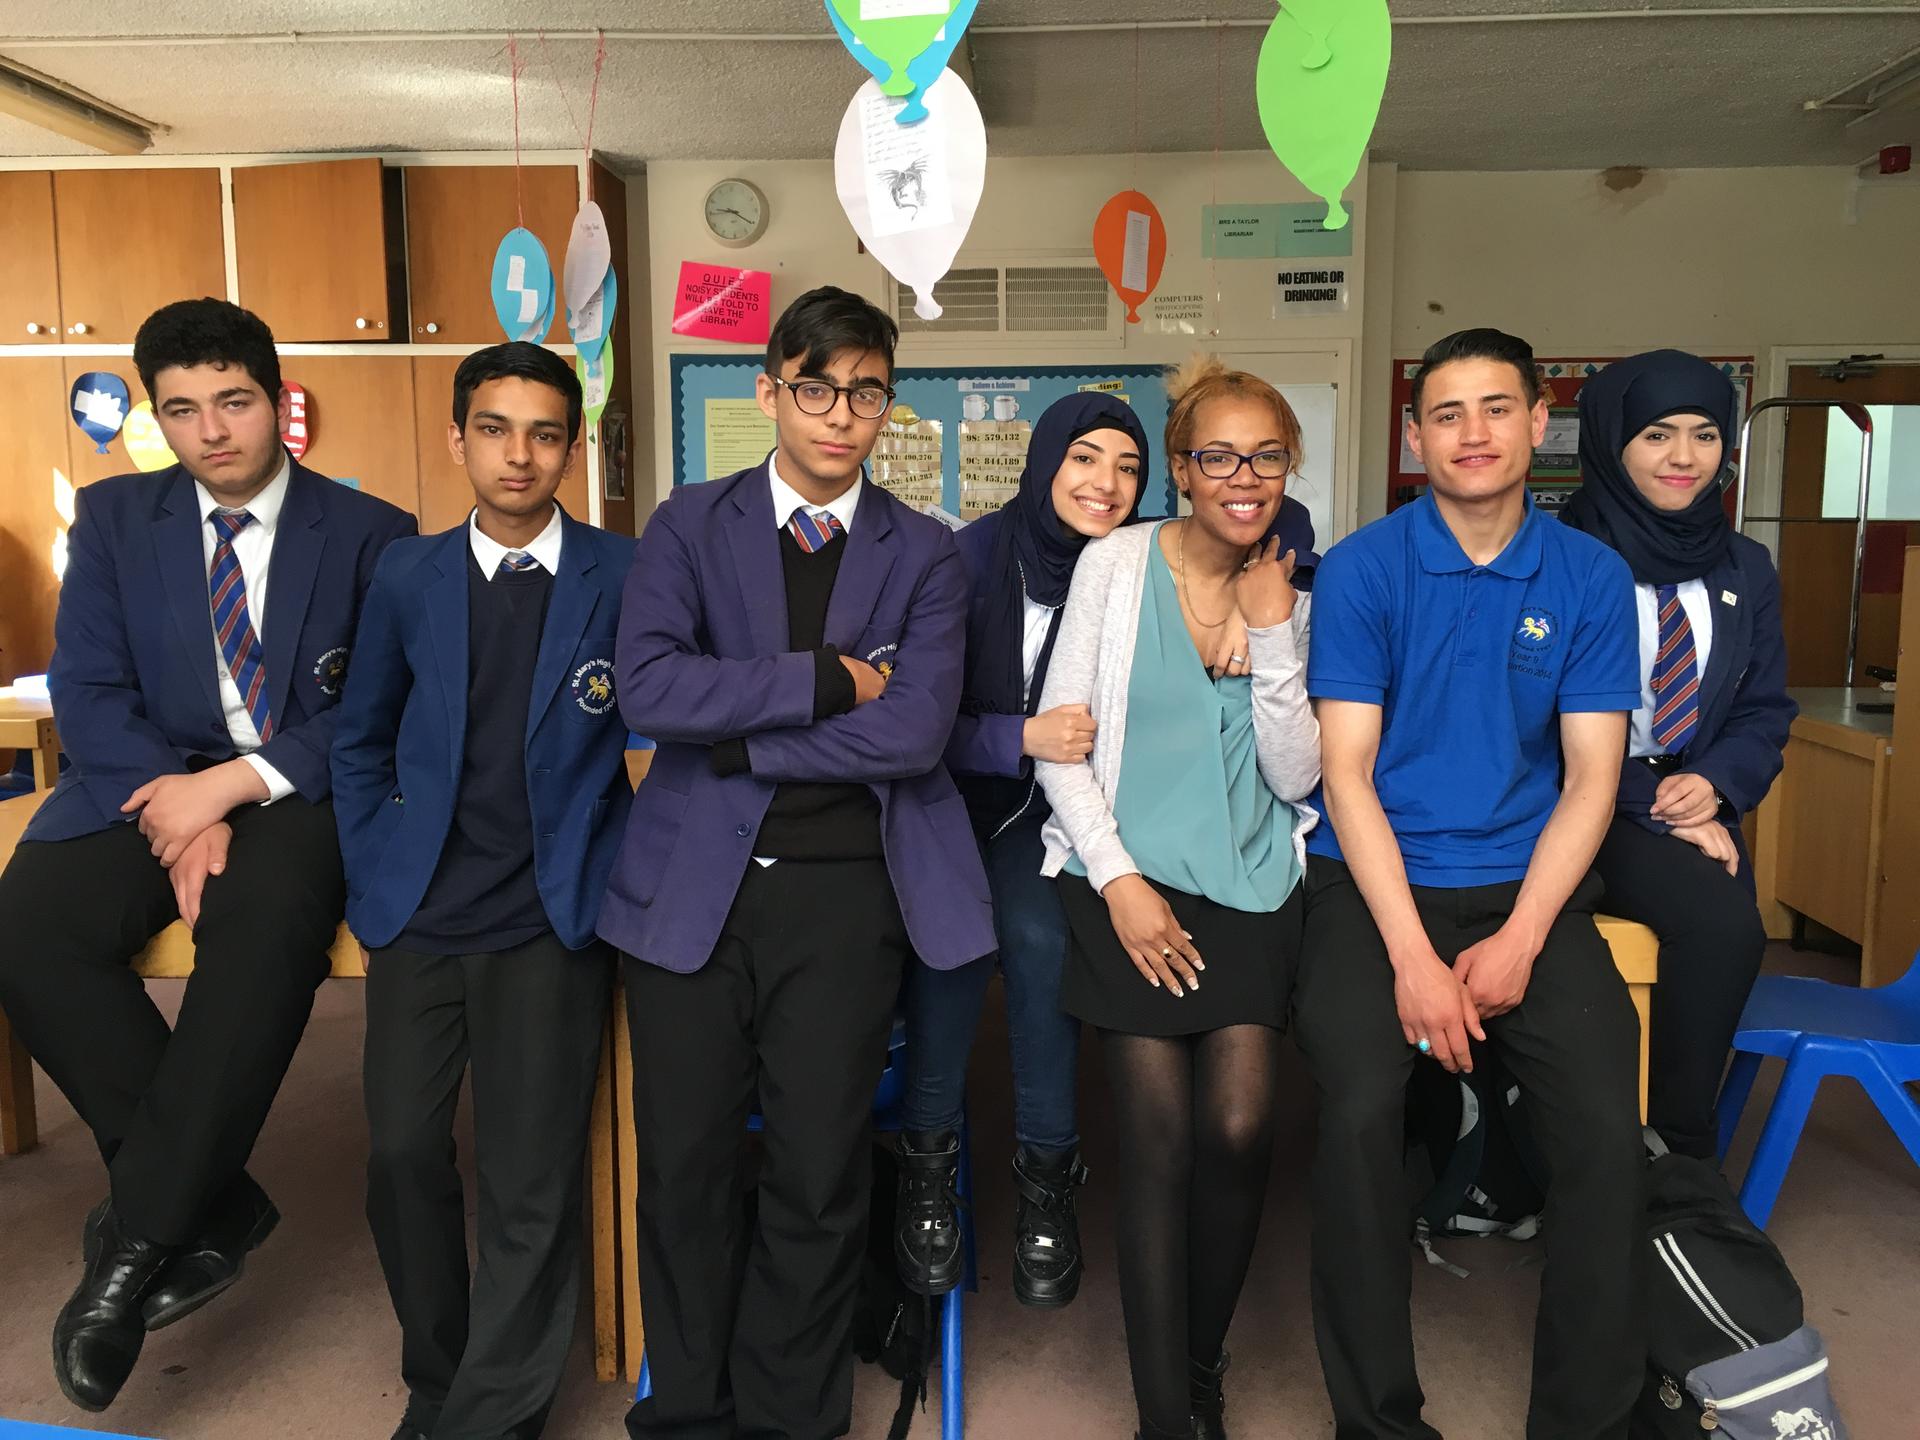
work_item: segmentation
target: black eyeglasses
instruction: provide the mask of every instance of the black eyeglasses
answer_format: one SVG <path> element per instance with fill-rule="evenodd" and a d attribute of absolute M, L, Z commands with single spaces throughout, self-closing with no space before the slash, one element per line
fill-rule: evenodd
<path fill-rule="evenodd" d="M 885 413 L 894 399 L 894 389 L 868 384 L 842 386 L 815 380 L 788 381 L 777 377 L 769 377 L 774 385 L 788 389 L 801 413 L 813 416 L 824 416 L 832 411 L 841 395 L 846 395 L 850 413 L 857 418 L 868 420 L 877 419 Z"/>
<path fill-rule="evenodd" d="M 1284 449 L 1263 451 L 1248 455 L 1221 448 L 1179 451 L 1191 459 L 1208 478 L 1219 480 L 1231 479 L 1245 465 L 1250 467 L 1256 477 L 1269 480 L 1284 478 L 1290 471 L 1292 463 L 1291 453 Z"/>

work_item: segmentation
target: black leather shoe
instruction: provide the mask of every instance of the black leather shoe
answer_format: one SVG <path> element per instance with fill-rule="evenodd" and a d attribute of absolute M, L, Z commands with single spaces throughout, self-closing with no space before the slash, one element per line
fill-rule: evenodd
<path fill-rule="evenodd" d="M 913 1293 L 937 1297 L 954 1289 L 961 1279 L 964 1263 L 957 1220 L 959 1143 L 955 1131 L 901 1133 L 897 1154 L 899 1169 L 894 1245 L 900 1281 Z"/>
<path fill-rule="evenodd" d="M 90 1412 L 102 1412 L 113 1402 L 135 1366 L 145 1337 L 140 1305 L 175 1252 L 145 1240 L 125 1229 L 109 1200 L 91 1214 L 83 1246 L 86 1264 L 78 1287 L 55 1321 L 52 1338 L 55 1376 L 62 1391 L 73 1404 Z"/>
<path fill-rule="evenodd" d="M 243 1272 L 245 1256 L 265 1241 L 280 1220 L 280 1214 L 261 1188 L 244 1176 L 221 1198 L 205 1230 L 190 1244 L 177 1252 L 143 1303 L 142 1318 L 147 1331 L 156 1331 L 188 1316 L 237 1282 Z"/>
<path fill-rule="evenodd" d="M 1017 1192 L 1016 1232 L 1013 1284 L 1016 1297 L 1022 1304 L 1039 1307 L 1065 1307 L 1076 1297 L 1083 1265 L 1073 1190 L 1086 1182 L 1089 1173 L 1076 1152 L 1043 1151 L 1021 1144 L 1012 1163 Z"/>
<path fill-rule="evenodd" d="M 425 1432 L 416 1428 L 404 1420 L 392 1435 L 391 1440 L 430 1440 L 430 1436 Z"/>
<path fill-rule="evenodd" d="M 1189 1368 L 1194 1440 L 1228 1440 L 1224 1426 L 1224 1411 L 1223 1378 L 1230 1363 L 1229 1353 L 1223 1348 L 1216 1362 L 1211 1366 L 1189 1359 Z"/>

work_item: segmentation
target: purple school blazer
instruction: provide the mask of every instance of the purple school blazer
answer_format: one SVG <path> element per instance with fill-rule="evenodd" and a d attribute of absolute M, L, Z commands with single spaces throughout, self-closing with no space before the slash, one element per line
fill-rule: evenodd
<path fill-rule="evenodd" d="M 884 696 L 844 714 L 813 721 L 815 659 L 790 649 L 783 573 L 766 464 L 720 480 L 677 488 L 645 526 L 625 587 L 615 655 L 620 711 L 632 731 L 655 740 L 658 750 L 629 818 L 596 928 L 604 939 L 641 960 L 684 974 L 703 967 L 717 942 L 778 781 L 867 782 L 880 802 L 884 854 L 911 941 L 924 964 L 947 970 L 989 953 L 996 947 L 986 877 L 963 801 L 942 762 L 961 690 L 967 586 L 951 531 L 869 482 L 863 488 L 826 617 L 825 640 L 844 654 L 892 667 Z M 752 771 L 721 777 L 709 765 L 710 746 L 745 736 Z"/>

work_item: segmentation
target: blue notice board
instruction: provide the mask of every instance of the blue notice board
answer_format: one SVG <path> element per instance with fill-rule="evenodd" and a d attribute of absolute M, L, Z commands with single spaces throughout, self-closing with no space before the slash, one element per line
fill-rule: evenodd
<path fill-rule="evenodd" d="M 1016 479 L 1024 443 L 1017 438 L 1055 400 L 1083 389 L 1107 389 L 1123 395 L 1142 420 L 1152 451 L 1140 512 L 1151 517 L 1172 513 L 1174 489 L 1161 447 L 1168 407 L 1161 365 L 1116 365 L 1106 366 L 1027 366 L 901 369 L 895 376 L 896 408 L 907 407 L 919 422 L 936 422 L 940 437 L 919 443 L 937 446 L 940 460 L 939 505 L 952 514 L 973 513 L 962 494 L 962 422 L 973 432 L 1001 430 L 1013 443 L 987 444 Z M 754 397 L 755 378 L 764 368 L 760 355 L 698 353 L 672 355 L 670 368 L 673 476 L 675 485 L 712 479 L 709 462 L 709 423 L 726 424 L 725 410 L 748 422 L 734 430 L 723 459 L 729 472 L 747 462 L 741 435 L 752 436 L 752 416 L 739 404 Z M 968 474 L 980 474 L 978 463 Z"/>

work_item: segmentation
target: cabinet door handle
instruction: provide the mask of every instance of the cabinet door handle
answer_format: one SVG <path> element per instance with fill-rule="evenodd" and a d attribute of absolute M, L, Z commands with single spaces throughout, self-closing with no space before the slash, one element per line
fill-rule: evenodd
<path fill-rule="evenodd" d="M 421 326 L 417 327 L 417 333 L 432 334 L 436 334 L 440 331 L 437 322 L 430 321 Z"/>
<path fill-rule="evenodd" d="M 356 317 L 354 324 L 357 330 L 366 330 L 369 326 L 369 321 L 364 317 Z"/>
<path fill-rule="evenodd" d="M 26 326 L 26 332 L 31 335 L 53 334 L 56 327 L 42 325 L 35 322 L 29 322 Z"/>
<path fill-rule="evenodd" d="M 70 333 L 78 335 L 84 335 L 89 333 L 89 326 L 84 322 L 77 322 L 70 327 Z"/>

